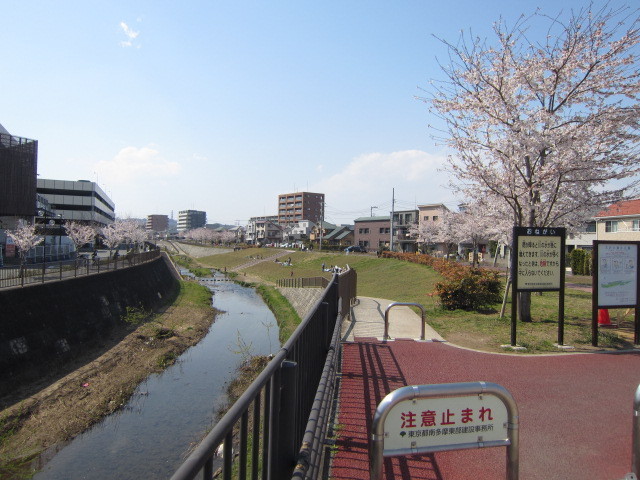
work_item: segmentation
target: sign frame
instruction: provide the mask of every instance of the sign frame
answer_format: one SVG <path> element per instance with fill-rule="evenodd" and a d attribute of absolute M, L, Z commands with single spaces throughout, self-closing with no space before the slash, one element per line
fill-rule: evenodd
<path fill-rule="evenodd" d="M 638 268 L 640 260 L 640 241 L 593 240 L 593 248 L 592 295 L 592 346 L 598 346 L 598 310 L 609 308 L 634 308 L 634 345 L 638 345 L 640 341 L 640 269 Z M 631 265 L 635 270 L 635 289 L 627 289 L 635 292 L 635 303 L 612 303 L 600 298 L 600 281 L 606 268 L 601 261 L 604 258 L 601 251 L 601 247 L 636 247 L 630 249 L 635 251 L 635 265 Z"/>
<path fill-rule="evenodd" d="M 402 387 L 388 394 L 379 404 L 374 415 L 371 428 L 371 438 L 369 447 L 370 475 L 370 480 L 382 480 L 383 457 L 394 456 L 409 454 L 418 454 L 442 451 L 489 447 L 506 446 L 506 480 L 518 480 L 519 474 L 519 432 L 518 425 L 519 421 L 517 405 L 510 393 L 503 387 L 494 383 L 481 381 L 477 382 L 424 385 Z M 506 410 L 507 415 L 506 428 L 506 439 L 484 442 L 480 441 L 457 444 L 418 446 L 405 449 L 398 449 L 385 453 L 385 422 L 395 406 L 403 402 L 424 399 L 459 399 L 464 397 L 481 396 L 493 396 L 502 403 Z"/>
<path fill-rule="evenodd" d="M 558 345 L 564 345 L 564 313 L 566 261 L 565 247 L 566 243 L 566 229 L 562 227 L 513 227 L 513 246 L 511 271 L 512 287 L 511 346 L 516 346 L 516 334 L 518 303 L 518 293 L 523 292 L 559 291 L 558 317 L 558 334 L 557 341 Z M 557 286 L 552 284 L 547 287 L 523 286 L 519 284 L 519 255 L 524 252 L 520 247 L 520 240 L 524 237 L 529 237 L 533 239 L 540 239 L 539 242 L 545 243 L 543 239 L 559 238 L 560 246 L 558 254 L 559 258 L 559 265 L 554 265 L 557 269 Z M 535 281 L 535 272 L 542 273 L 539 268 L 548 268 L 539 265 L 538 261 L 534 260 L 537 264 L 533 267 L 538 270 L 531 270 Z M 551 254 L 558 249 L 549 247 L 546 253 Z M 538 257 L 532 256 L 532 260 Z M 537 252 L 532 251 L 532 255 Z"/>

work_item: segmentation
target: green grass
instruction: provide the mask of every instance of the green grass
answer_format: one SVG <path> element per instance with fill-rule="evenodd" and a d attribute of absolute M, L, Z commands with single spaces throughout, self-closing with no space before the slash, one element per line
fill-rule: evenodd
<path fill-rule="evenodd" d="M 222 254 L 218 254 L 209 256 L 201 257 L 198 260 L 200 263 L 209 267 L 220 269 L 227 268 L 233 268 L 250 262 L 257 256 L 267 257 L 275 254 L 279 252 L 283 252 L 285 250 L 260 248 L 250 248 Z"/>
<path fill-rule="evenodd" d="M 256 289 L 263 299 L 278 321 L 279 333 L 279 339 L 282 346 L 300 324 L 301 319 L 295 310 L 284 296 L 274 287 L 266 285 L 258 285 Z"/>
<path fill-rule="evenodd" d="M 171 257 L 175 263 L 189 270 L 193 274 L 197 277 L 208 277 L 212 276 L 212 271 L 208 268 L 199 267 L 196 263 L 195 260 L 190 257 L 183 255 L 175 255 Z"/>
<path fill-rule="evenodd" d="M 211 291 L 206 287 L 194 282 L 180 281 L 180 290 L 179 294 L 180 300 L 180 304 L 186 306 L 191 305 L 201 307 L 206 307 L 211 305 Z"/>
<path fill-rule="evenodd" d="M 322 271 L 322 264 L 328 267 L 335 265 L 343 267 L 348 264 L 355 269 L 358 275 L 357 295 L 403 302 L 414 302 L 424 305 L 428 323 L 446 339 L 462 345 L 492 351 L 504 351 L 500 346 L 511 343 L 511 307 L 510 298 L 506 306 L 504 319 L 499 316 L 501 305 L 497 303 L 491 311 L 479 312 L 457 310 L 449 311 L 440 308 L 437 296 L 432 295 L 435 283 L 441 279 L 440 275 L 428 267 L 393 259 L 383 259 L 368 255 L 321 252 L 283 252 L 279 259 L 284 261 L 291 257 L 292 267 L 286 267 L 274 262 L 263 262 L 242 271 L 267 283 L 275 283 L 278 279 L 294 277 L 308 277 L 323 276 L 330 280 L 331 273 Z M 533 323 L 517 322 L 517 344 L 527 347 L 527 353 L 546 352 L 559 352 L 555 344 L 558 339 L 558 292 L 545 292 L 541 295 L 533 293 L 531 298 Z M 580 350 L 591 350 L 591 293 L 567 287 L 565 294 L 565 315 L 564 344 L 574 346 Z M 608 330 L 600 329 L 598 342 L 600 347 L 616 349 L 633 347 L 628 336 L 623 333 L 623 329 L 630 330 L 633 323 L 633 314 L 625 315 L 621 330 Z M 590 277 L 567 275 L 567 283 L 590 285 Z M 216 255 L 217 262 L 224 262 L 223 258 L 234 254 Z M 275 250 L 256 249 L 266 256 Z M 247 255 L 246 251 L 236 253 Z"/>

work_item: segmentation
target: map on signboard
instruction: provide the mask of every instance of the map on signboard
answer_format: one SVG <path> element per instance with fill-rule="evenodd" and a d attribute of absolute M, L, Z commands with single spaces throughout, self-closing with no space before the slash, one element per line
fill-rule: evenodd
<path fill-rule="evenodd" d="M 598 306 L 631 306 L 637 304 L 637 289 L 638 247 L 633 244 L 600 244 L 598 248 Z"/>

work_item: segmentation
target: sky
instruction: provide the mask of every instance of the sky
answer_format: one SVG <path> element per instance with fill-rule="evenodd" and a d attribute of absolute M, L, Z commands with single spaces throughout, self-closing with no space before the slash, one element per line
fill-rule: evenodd
<path fill-rule="evenodd" d="M 0 122 L 12 135 L 39 140 L 38 171 L 39 178 L 95 181 L 112 198 L 119 218 L 164 214 L 177 219 L 178 210 L 206 210 L 208 223 L 245 224 L 251 216 L 276 215 L 278 194 L 304 191 L 325 193 L 325 220 L 335 223 L 351 223 L 357 217 L 390 214 L 393 198 L 395 210 L 411 209 L 420 204 L 443 203 L 454 210 L 460 201 L 448 186 L 451 179 L 443 169 L 448 152 L 433 137 L 437 123 L 422 100 L 431 80 L 445 79 L 439 63 L 446 63 L 447 52 L 440 38 L 455 43 L 463 30 L 490 39 L 492 24 L 501 17 L 512 25 L 521 14 L 532 14 L 537 7 L 552 16 L 588 5 L 585 0 L 479 1 L 273 1 L 58 1 L 2 0 L 0 99 Z M 609 6 L 625 5 L 624 0 L 614 0 Z"/>

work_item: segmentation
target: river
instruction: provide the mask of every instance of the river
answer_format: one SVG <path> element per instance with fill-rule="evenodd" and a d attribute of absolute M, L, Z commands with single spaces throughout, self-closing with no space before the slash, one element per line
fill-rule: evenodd
<path fill-rule="evenodd" d="M 245 355 L 267 355 L 279 349 L 277 323 L 272 313 L 254 290 L 235 284 L 217 275 L 213 280 L 201 279 L 213 292 L 212 306 L 224 313 L 218 315 L 208 334 L 196 345 L 179 357 L 176 363 L 160 374 L 152 375 L 137 388 L 130 400 L 122 410 L 106 417 L 99 423 L 61 448 L 33 478 L 38 479 L 112 479 L 169 478 L 185 458 L 189 450 L 215 425 L 216 413 L 226 402 L 227 383 L 234 379 Z"/>

